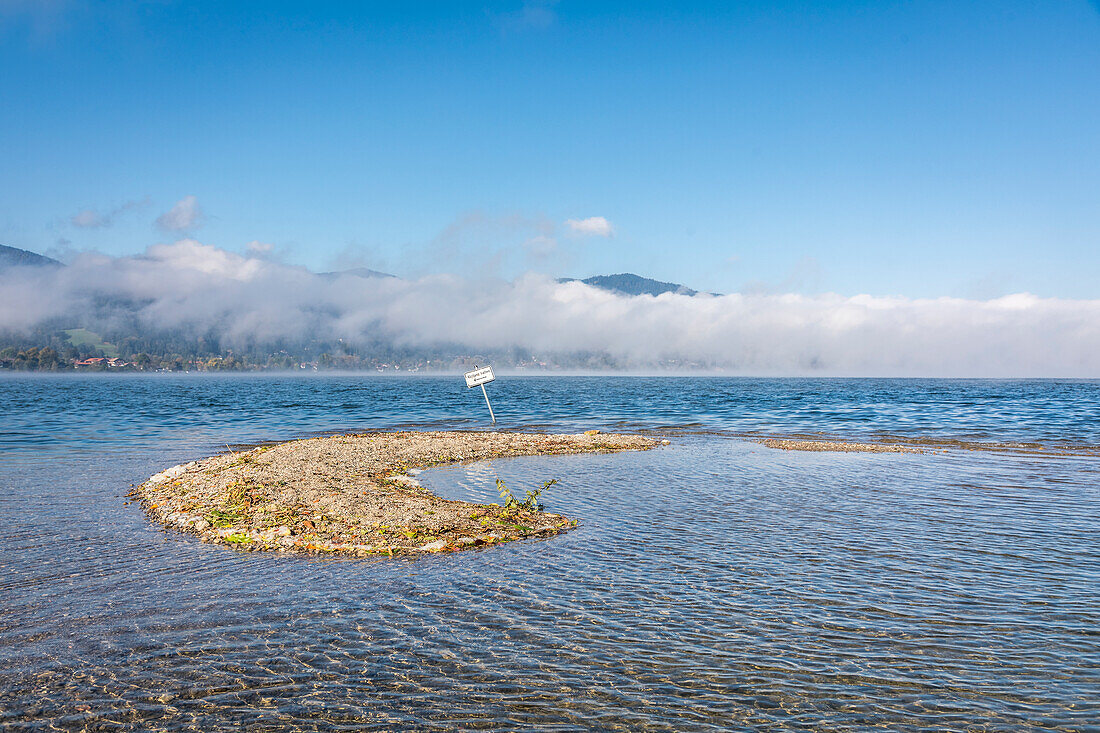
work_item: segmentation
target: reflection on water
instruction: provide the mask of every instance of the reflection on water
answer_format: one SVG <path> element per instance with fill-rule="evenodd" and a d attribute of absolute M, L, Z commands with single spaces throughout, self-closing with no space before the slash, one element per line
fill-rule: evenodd
<path fill-rule="evenodd" d="M 365 728 L 727 729 L 752 725 L 831 729 L 871 726 L 947 729 L 1093 726 L 1100 713 L 1100 460 L 963 452 L 917 455 L 793 453 L 721 437 L 683 436 L 666 448 L 639 454 L 514 459 L 429 470 L 421 478 L 440 494 L 479 501 L 494 501 L 496 476 L 518 491 L 557 477 L 546 507 L 582 519 L 579 529 L 553 539 L 415 560 L 324 559 L 240 553 L 155 529 L 122 494 L 159 467 L 215 450 L 219 442 L 276 437 L 343 419 L 341 410 L 302 417 L 268 408 L 271 433 L 257 436 L 265 414 L 245 391 L 222 395 L 213 381 L 208 406 L 175 420 L 148 406 L 145 421 L 124 417 L 125 395 L 99 408 L 71 399 L 84 424 L 119 424 L 116 432 L 83 444 L 71 436 L 26 446 L 26 430 L 8 442 L 0 471 L 0 725 L 218 729 L 247 724 L 306 729 Z M 234 399 L 253 404 L 240 424 L 221 413 Z"/>

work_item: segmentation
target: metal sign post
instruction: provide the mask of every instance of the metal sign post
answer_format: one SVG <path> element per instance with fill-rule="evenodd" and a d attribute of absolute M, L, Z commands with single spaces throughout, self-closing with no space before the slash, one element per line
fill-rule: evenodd
<path fill-rule="evenodd" d="M 496 424 L 495 415 L 492 409 L 484 384 L 480 385 L 488 408 L 490 412 L 492 424 Z"/>
<path fill-rule="evenodd" d="M 475 364 L 475 369 L 464 374 L 468 389 L 476 386 L 480 386 L 491 416 L 492 422 L 495 426 L 496 421 L 495 416 L 484 385 L 496 379 L 490 366 L 480 368 Z"/>

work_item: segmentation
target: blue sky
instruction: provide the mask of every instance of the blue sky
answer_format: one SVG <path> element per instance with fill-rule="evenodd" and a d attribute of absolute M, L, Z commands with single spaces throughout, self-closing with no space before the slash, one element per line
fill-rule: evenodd
<path fill-rule="evenodd" d="M 720 3 L 493 3 L 121 3 L 0 1 L 0 243 L 45 253 L 92 249 L 121 256 L 185 236 L 232 251 L 256 251 L 316 270 L 362 265 L 410 276 L 444 270 L 511 278 L 527 270 L 574 276 L 630 271 L 717 292 L 790 292 L 987 298 L 1025 291 L 1048 297 L 1100 298 L 1100 11 L 1090 2 Z M 610 228 L 567 225 L 601 216 Z"/>

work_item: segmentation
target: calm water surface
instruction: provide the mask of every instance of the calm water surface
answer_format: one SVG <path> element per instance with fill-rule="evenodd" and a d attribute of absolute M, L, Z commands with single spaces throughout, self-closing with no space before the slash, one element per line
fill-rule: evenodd
<path fill-rule="evenodd" d="M 334 431 L 415 425 L 484 429 L 484 404 L 456 378 L 0 378 L 0 725 L 16 728 L 369 729 L 482 728 L 727 730 L 731 728 L 1097 730 L 1100 719 L 1100 458 L 964 450 L 908 455 L 797 453 L 764 449 L 745 434 L 813 434 L 1027 445 L 1076 450 L 1100 445 L 1100 382 L 1012 382 L 590 378 L 501 379 L 489 387 L 503 427 L 653 429 L 669 433 L 671 446 L 640 454 L 520 458 L 430 470 L 422 479 L 441 495 L 494 501 L 496 477 L 520 489 L 557 477 L 547 508 L 582 519 L 579 529 L 560 537 L 413 561 L 326 559 L 241 553 L 160 531 L 122 497 L 131 485 L 164 467 L 238 444 Z"/>

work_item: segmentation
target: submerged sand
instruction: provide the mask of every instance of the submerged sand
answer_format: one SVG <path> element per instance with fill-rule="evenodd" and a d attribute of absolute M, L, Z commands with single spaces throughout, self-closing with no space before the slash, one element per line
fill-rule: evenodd
<path fill-rule="evenodd" d="M 778 449 L 823 452 L 862 452 L 885 453 L 924 453 L 922 449 L 896 444 L 864 443 L 832 441 L 769 438 L 760 442 L 767 447 Z"/>
<path fill-rule="evenodd" d="M 420 468 L 509 456 L 597 453 L 649 449 L 662 442 L 648 437 L 591 432 L 553 435 L 488 432 L 396 432 L 339 435 L 301 440 L 219 455 L 167 469 L 134 489 L 131 495 L 141 501 L 146 512 L 164 526 L 200 536 L 203 540 L 251 550 L 279 550 L 310 553 L 379 554 L 389 555 L 440 552 L 563 532 L 577 523 L 567 517 L 543 511 L 442 499 L 420 486 L 414 476 Z M 508 487 L 522 502 L 527 487 Z"/>

